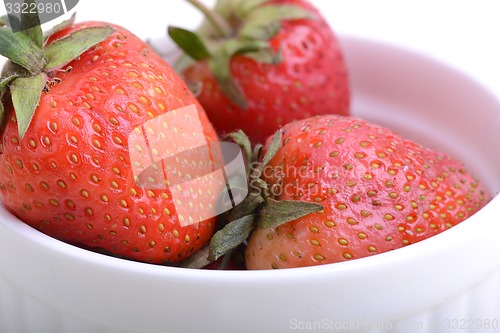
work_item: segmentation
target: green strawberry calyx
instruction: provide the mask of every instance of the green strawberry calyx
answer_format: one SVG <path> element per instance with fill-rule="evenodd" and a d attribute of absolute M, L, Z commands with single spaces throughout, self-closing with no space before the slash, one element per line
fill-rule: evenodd
<path fill-rule="evenodd" d="M 276 64 L 282 61 L 280 50 L 275 50 L 271 47 L 270 40 L 280 31 L 283 20 L 315 19 L 315 15 L 310 11 L 297 5 L 273 3 L 269 0 L 218 0 L 213 10 L 208 8 L 197 0 L 187 0 L 201 11 L 205 15 L 206 19 L 197 31 L 193 32 L 177 27 L 170 26 L 167 31 L 171 38 L 184 52 L 177 62 L 174 67 L 179 72 L 188 67 L 195 61 L 207 61 L 209 67 L 224 94 L 234 103 L 244 110 L 247 106 L 247 102 L 243 93 L 236 85 L 230 71 L 230 62 L 233 56 L 242 54 L 258 62 Z"/>
<path fill-rule="evenodd" d="M 231 140 L 240 146 L 245 158 L 249 163 L 247 179 L 249 192 L 245 199 L 230 212 L 223 227 L 215 233 L 207 247 L 197 252 L 183 263 L 182 267 L 195 268 L 200 268 L 217 259 L 230 253 L 246 241 L 255 227 L 262 228 L 272 228 L 322 210 L 325 208 L 320 204 L 307 201 L 293 200 L 277 200 L 275 193 L 280 193 L 279 182 L 270 187 L 261 177 L 265 169 L 282 146 L 282 131 L 278 130 L 271 140 L 264 153 L 262 145 L 256 145 L 252 150 L 250 140 L 242 130 L 227 135 L 226 140 Z"/>
<path fill-rule="evenodd" d="M 42 94 L 49 90 L 50 85 L 61 81 L 55 76 L 58 71 L 71 69 L 64 67 L 87 50 L 109 37 L 115 30 L 110 26 L 89 27 L 74 32 L 49 44 L 48 40 L 51 35 L 74 23 L 75 15 L 55 26 L 44 35 L 39 20 L 38 13 L 30 11 L 21 14 L 21 31 L 13 32 L 5 16 L 0 19 L 0 54 L 8 59 L 2 71 L 0 82 L 0 123 L 1 127 L 6 119 L 5 98 L 10 94 L 11 100 L 17 120 L 19 136 L 23 138 L 33 118 Z M 35 0 L 26 0 L 30 9 L 29 4 L 35 3 Z M 23 26 L 28 28 L 22 30 Z"/>

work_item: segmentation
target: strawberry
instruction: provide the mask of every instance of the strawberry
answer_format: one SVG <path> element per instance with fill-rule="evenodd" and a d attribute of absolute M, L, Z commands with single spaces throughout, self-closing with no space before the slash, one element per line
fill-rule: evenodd
<path fill-rule="evenodd" d="M 321 115 L 288 123 L 267 140 L 265 146 L 258 145 L 252 150 L 248 138 L 239 130 L 228 137 L 240 145 L 250 163 L 249 170 L 249 195 L 228 214 L 227 224 L 215 233 L 205 250 L 209 253 L 198 261 L 201 266 L 237 249 L 240 244 L 245 244 L 245 263 L 247 269 L 272 269 L 311 266 L 356 259 L 400 248 L 420 241 L 444 231 L 467 219 L 491 199 L 491 194 L 465 169 L 463 164 L 445 153 L 422 146 L 378 125 L 357 118 L 334 115 Z"/>
<path fill-rule="evenodd" d="M 465 169 L 463 164 L 444 153 L 428 148 L 406 139 L 385 128 L 360 119 L 327 115 L 293 122 L 282 127 L 283 135 L 280 148 L 262 173 L 262 178 L 272 190 L 271 195 L 278 200 L 302 200 L 321 204 L 324 209 L 287 223 L 267 228 L 255 228 L 249 240 L 246 250 L 246 264 L 248 269 L 265 269 L 310 266 L 352 260 L 400 248 L 420 241 L 449 229 L 468 218 L 484 205 L 491 197 L 483 186 Z"/>
<path fill-rule="evenodd" d="M 282 125 L 294 120 L 308 117 L 313 115 L 330 113 L 344 115 L 349 115 L 349 89 L 347 72 L 340 46 L 334 33 L 317 9 L 305 0 L 218 0 L 213 11 L 194 0 L 189 0 L 206 14 L 207 20 L 196 33 L 169 26 L 169 35 L 185 52 L 175 66 L 190 86 L 195 87 L 199 101 L 203 105 L 216 129 L 223 134 L 242 128 L 254 143 L 262 142 Z"/>
<path fill-rule="evenodd" d="M 167 187 L 168 181 L 161 178 L 162 186 L 147 186 L 141 180 L 168 173 L 169 164 L 149 161 L 150 168 L 138 175 L 133 163 L 148 162 L 149 154 L 156 155 L 155 148 L 169 150 L 190 149 L 197 133 L 208 144 L 217 141 L 217 136 L 204 111 L 182 80 L 150 47 L 124 28 L 115 25 L 93 22 L 73 24 L 71 20 L 57 27 L 51 36 L 43 37 L 39 26 L 15 34 L 6 26 L 0 28 L 0 53 L 11 59 L 6 65 L 1 82 L 3 105 L 0 110 L 3 121 L 0 139 L 0 196 L 4 205 L 24 222 L 48 235 L 82 247 L 100 249 L 118 256 L 153 263 L 174 263 L 184 259 L 207 243 L 215 230 L 215 218 L 185 223 L 193 217 L 178 214 L 171 187 Z M 184 128 L 176 128 L 181 134 L 153 144 L 152 139 L 161 140 L 165 132 L 157 133 L 147 124 L 177 113 L 171 111 L 190 106 L 195 118 L 182 122 Z M 216 193 L 212 183 L 204 182 L 195 198 L 184 187 L 175 201 L 196 206 L 205 197 L 213 197 Z M 131 136 L 142 128 L 148 133 L 150 148 L 143 159 L 132 160 Z M 206 156 L 185 153 L 184 160 L 192 164 L 186 169 L 197 173 L 196 166 L 213 166 L 214 161 Z M 176 122 L 162 125 L 175 127 Z M 25 16 L 26 20 L 39 19 Z M 185 184 L 176 184 L 180 189 Z"/>

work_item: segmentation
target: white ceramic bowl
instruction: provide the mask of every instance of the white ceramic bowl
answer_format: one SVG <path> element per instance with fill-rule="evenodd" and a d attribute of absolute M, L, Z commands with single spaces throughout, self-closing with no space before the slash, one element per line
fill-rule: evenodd
<path fill-rule="evenodd" d="M 205 271 L 156 266 L 118 259 L 83 250 L 50 238 L 27 226 L 0 207 L 0 332 L 5 333 L 105 333 L 250 332 L 328 331 L 391 332 L 500 332 L 500 244 L 497 240 L 500 230 L 500 195 L 464 223 L 435 237 L 399 250 L 349 262 L 308 268 L 277 271 Z M 371 41 L 342 36 L 341 40 L 347 57 L 352 84 L 354 114 L 392 128 L 413 139 L 445 150 L 465 161 L 469 169 L 479 176 L 494 194 L 500 191 L 500 153 L 496 143 L 500 138 L 500 101 L 478 83 L 444 64 L 400 48 Z M 79 19 L 107 20 L 110 16 L 120 16 L 119 24 L 129 27 L 142 38 L 163 36 L 165 21 L 158 20 L 163 14 L 182 26 L 192 26 L 201 18 L 192 11 L 189 18 L 163 9 L 161 14 L 153 7 L 158 2 L 147 2 L 141 8 L 153 17 L 146 24 L 133 5 L 120 7 L 120 15 L 116 15 L 111 1 L 106 10 L 98 10 L 99 1 L 82 1 Z M 316 1 L 326 8 L 325 2 Z"/>
<path fill-rule="evenodd" d="M 437 236 L 405 248 L 367 258 L 342 263 L 297 269 L 260 271 L 205 271 L 157 266 L 119 259 L 87 251 L 50 238 L 27 226 L 0 207 L 0 333 L 101 332 L 173 333 L 178 332 L 235 332 L 344 331 L 357 330 L 363 332 L 453 332 L 457 328 L 472 328 L 461 332 L 500 332 L 500 222 L 500 196 L 496 196 L 487 206 L 463 223 Z M 465 161 L 468 167 L 476 173 L 493 193 L 500 191 L 500 154 L 496 143 L 500 140 L 500 104 L 497 98 L 476 82 L 441 63 L 393 46 L 345 36 L 341 38 L 351 73 L 354 113 L 397 130 L 412 138 L 447 150 Z"/>

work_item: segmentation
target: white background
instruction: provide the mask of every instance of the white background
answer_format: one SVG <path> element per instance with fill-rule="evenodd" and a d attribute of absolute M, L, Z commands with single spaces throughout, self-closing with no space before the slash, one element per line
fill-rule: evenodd
<path fill-rule="evenodd" d="M 500 96 L 500 1 L 496 0 L 311 0 L 324 13 L 334 30 L 340 35 L 350 35 L 366 37 L 398 44 L 430 55 L 448 63 L 475 77 Z M 202 16 L 184 0 L 81 0 L 72 12 L 77 11 L 77 21 L 97 20 L 120 24 L 143 38 L 157 38 L 165 36 L 166 28 L 169 24 L 192 28 L 200 22 Z M 206 4 L 211 5 L 216 0 L 203 0 Z M 5 13 L 5 8 L 1 5 L 0 13 Z M 49 27 L 53 22 L 43 26 Z"/>

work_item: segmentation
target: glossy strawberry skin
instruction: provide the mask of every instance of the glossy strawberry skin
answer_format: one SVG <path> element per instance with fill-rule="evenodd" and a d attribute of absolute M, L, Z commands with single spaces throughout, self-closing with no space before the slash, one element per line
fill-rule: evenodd
<path fill-rule="evenodd" d="M 128 136 L 134 128 L 157 116 L 184 106 L 195 104 L 207 143 L 217 141 L 217 136 L 202 108 L 183 82 L 165 62 L 137 37 L 121 27 L 114 26 L 116 31 L 111 37 L 89 50 L 68 65 L 71 71 L 61 70 L 56 76 L 62 81 L 50 87 L 50 91 L 43 93 L 33 120 L 24 138 L 20 140 L 17 131 L 16 120 L 12 110 L 8 110 L 9 118 L 1 133 L 0 160 L 0 194 L 3 204 L 23 221 L 48 235 L 73 243 L 102 249 L 123 257 L 155 263 L 176 262 L 183 259 L 205 244 L 213 234 L 216 222 L 212 219 L 182 227 L 168 189 L 145 189 L 134 182 L 127 142 Z M 101 25 L 95 21 L 75 25 L 58 33 L 49 40 L 53 41 L 83 27 Z M 183 142 L 169 142 L 164 145 L 175 144 L 181 146 Z"/>
<path fill-rule="evenodd" d="M 486 189 L 466 171 L 461 163 L 444 154 L 421 146 L 403 138 L 386 129 L 359 119 L 329 115 L 292 123 L 283 127 L 283 146 L 263 174 L 269 185 L 280 184 L 273 189 L 279 199 L 303 200 L 321 203 L 325 209 L 272 229 L 257 229 L 250 238 L 246 253 L 246 264 L 249 269 L 265 269 L 310 266 L 338 262 L 360 258 L 396 249 L 428 238 L 454 226 L 473 214 L 491 198 Z"/>
<path fill-rule="evenodd" d="M 233 79 L 246 98 L 248 105 L 247 109 L 240 108 L 221 92 L 205 61 L 195 63 L 182 73 L 187 82 L 195 83 L 202 82 L 198 98 L 215 127 L 221 133 L 228 133 L 242 128 L 254 143 L 262 142 L 277 129 L 288 122 L 320 114 L 332 114 L 349 115 L 350 94 L 348 75 L 341 48 L 333 31 L 318 11 L 307 2 L 302 0 L 287 1 L 271 1 L 273 3 L 298 5 L 311 11 L 316 15 L 316 19 L 305 19 L 290 21 L 283 20 L 281 29 L 269 42 L 276 52 L 281 51 L 282 62 L 278 64 L 270 64 L 258 62 L 244 55 L 233 56 L 230 66 Z"/>

